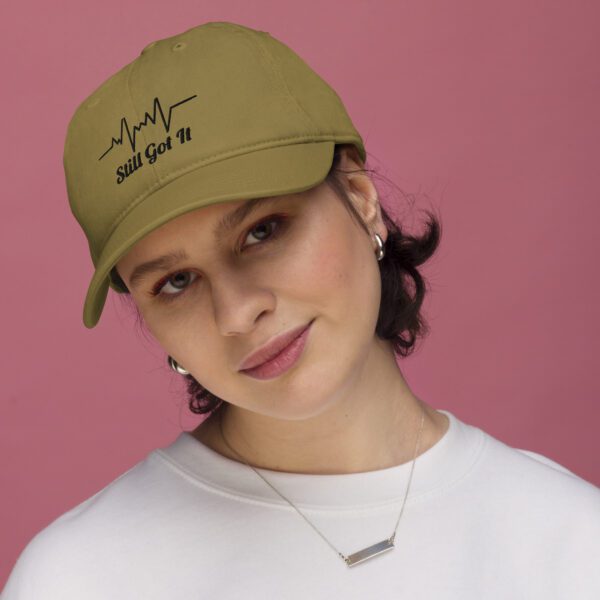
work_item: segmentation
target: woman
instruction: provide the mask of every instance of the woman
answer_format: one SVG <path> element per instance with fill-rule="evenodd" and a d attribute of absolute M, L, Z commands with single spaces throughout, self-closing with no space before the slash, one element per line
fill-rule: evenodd
<path fill-rule="evenodd" d="M 396 355 L 406 356 L 427 328 L 420 312 L 425 286 L 417 268 L 433 254 L 439 242 L 439 224 L 433 217 L 422 239 L 406 236 L 380 206 L 377 191 L 366 169 L 363 143 L 336 93 L 292 51 L 266 33 L 231 23 L 211 22 L 152 44 L 81 103 L 69 125 L 64 160 L 71 209 L 87 236 L 95 270 L 84 305 L 84 324 L 92 328 L 99 320 L 109 286 L 132 300 L 145 325 L 167 353 L 170 366 L 188 380 L 191 410 L 209 415 L 202 424 L 149 456 L 36 535 L 21 554 L 1 598 L 20 599 L 357 598 L 597 598 L 599 593 L 600 490 L 559 464 L 536 453 L 514 449 L 444 410 L 435 410 L 412 393 L 397 365 Z"/>

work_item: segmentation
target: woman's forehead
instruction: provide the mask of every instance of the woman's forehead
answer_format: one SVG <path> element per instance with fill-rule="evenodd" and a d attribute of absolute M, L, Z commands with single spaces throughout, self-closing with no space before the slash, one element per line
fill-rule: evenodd
<path fill-rule="evenodd" d="M 204 238 L 217 241 L 223 236 L 234 229 L 254 213 L 264 208 L 274 208 L 283 204 L 298 194 L 288 194 L 275 196 L 219 202 L 192 210 L 173 218 L 150 232 L 133 245 L 124 256 L 120 259 L 118 264 L 123 267 L 131 261 L 156 253 L 161 246 L 170 245 L 173 240 L 180 240 L 192 236 L 196 237 L 200 235 Z"/>
<path fill-rule="evenodd" d="M 172 219 L 150 233 L 157 235 L 178 235 L 185 229 L 193 227 L 195 231 L 202 230 L 208 235 L 215 237 L 222 235 L 234 228 L 253 212 L 265 205 L 274 205 L 282 201 L 282 197 L 276 197 L 248 199 L 233 201 L 227 201 L 216 203 L 187 212 Z"/>

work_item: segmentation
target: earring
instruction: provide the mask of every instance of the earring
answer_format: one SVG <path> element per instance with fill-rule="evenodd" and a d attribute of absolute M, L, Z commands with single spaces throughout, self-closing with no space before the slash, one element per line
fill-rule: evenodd
<path fill-rule="evenodd" d="M 380 261 L 385 255 L 385 251 L 382 239 L 376 232 L 374 235 L 376 242 L 378 246 L 377 253 L 377 260 Z"/>
<path fill-rule="evenodd" d="M 190 373 L 182 367 L 169 355 L 167 361 L 170 367 L 175 371 L 181 375 L 187 375 Z"/>

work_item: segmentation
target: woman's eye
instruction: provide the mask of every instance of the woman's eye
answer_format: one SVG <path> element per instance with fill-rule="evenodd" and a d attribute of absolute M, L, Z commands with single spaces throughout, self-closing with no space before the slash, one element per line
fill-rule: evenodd
<path fill-rule="evenodd" d="M 158 295 L 163 293 L 169 295 L 177 295 L 189 285 L 197 276 L 197 274 L 190 271 L 182 271 L 173 274 L 158 284 L 154 291 L 154 295 Z"/>
<path fill-rule="evenodd" d="M 197 279 L 198 275 L 191 271 L 184 270 L 178 271 L 161 279 L 152 289 L 151 296 L 159 297 L 159 300 L 170 301 L 185 293 L 187 288 Z M 273 215 L 268 218 L 259 222 L 247 230 L 246 239 L 252 235 L 258 240 L 258 243 L 246 244 L 246 246 L 259 246 L 275 240 L 284 231 L 288 216 L 280 215 Z"/>
<path fill-rule="evenodd" d="M 251 235 L 258 238 L 259 243 L 265 241 L 273 236 L 273 223 L 277 224 L 276 225 L 275 230 L 279 226 L 279 222 L 282 220 L 280 217 L 270 218 L 259 223 L 255 225 L 249 230 L 246 238 Z M 259 232 L 258 236 L 251 232 Z M 257 244 L 245 244 L 252 246 Z"/>

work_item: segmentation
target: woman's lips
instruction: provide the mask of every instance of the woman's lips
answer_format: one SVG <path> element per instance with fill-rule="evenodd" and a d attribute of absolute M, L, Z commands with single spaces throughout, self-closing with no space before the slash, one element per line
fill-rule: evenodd
<path fill-rule="evenodd" d="M 266 343 L 248 355 L 239 366 L 237 370 L 246 370 L 254 368 L 267 361 L 271 360 L 304 331 L 311 323 L 299 326 L 273 337 Z"/>
<path fill-rule="evenodd" d="M 294 365 L 302 354 L 308 335 L 312 327 L 313 320 L 303 332 L 291 342 L 274 357 L 267 361 L 252 368 L 239 371 L 251 377 L 259 379 L 270 379 L 276 377 L 286 371 Z"/>

